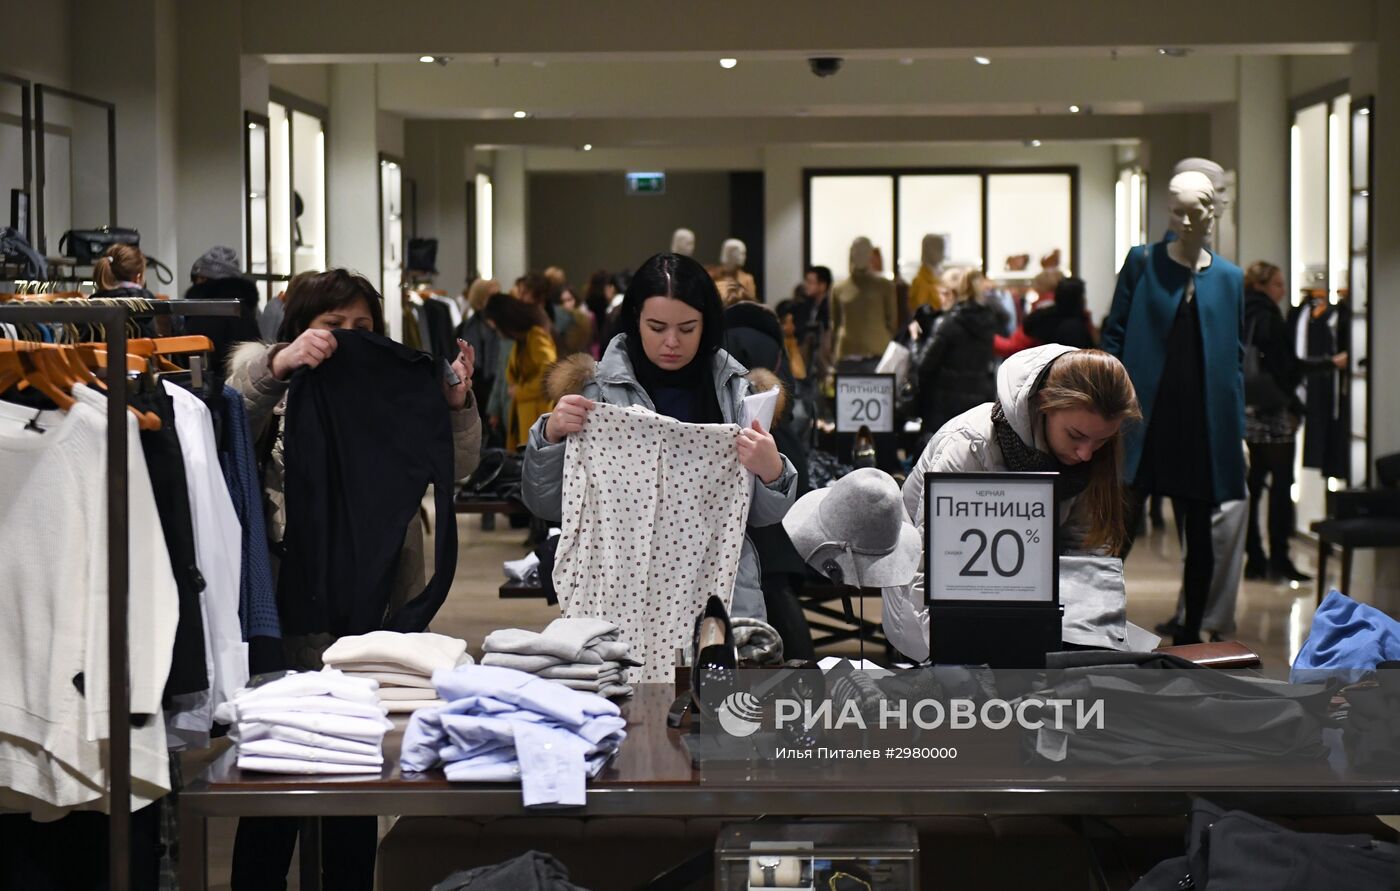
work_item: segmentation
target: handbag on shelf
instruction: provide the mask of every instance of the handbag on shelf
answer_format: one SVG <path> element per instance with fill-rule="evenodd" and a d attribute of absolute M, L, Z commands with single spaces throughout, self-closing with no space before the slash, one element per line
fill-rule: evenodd
<path fill-rule="evenodd" d="M 140 248 L 140 235 L 138 230 L 120 227 L 103 226 L 95 229 L 77 229 L 66 231 L 59 241 L 59 250 L 62 255 L 73 259 L 80 264 L 87 265 L 103 255 L 107 249 L 116 244 L 125 244 Z"/>

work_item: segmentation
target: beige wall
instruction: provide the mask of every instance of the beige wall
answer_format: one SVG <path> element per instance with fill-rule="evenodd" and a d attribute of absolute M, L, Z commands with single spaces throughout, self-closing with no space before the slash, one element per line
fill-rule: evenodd
<path fill-rule="evenodd" d="M 555 264 L 563 267 L 576 287 L 582 288 L 593 270 L 635 269 L 650 255 L 669 249 L 672 232 L 679 227 L 691 228 L 697 235 L 696 257 L 702 262 L 716 262 L 721 243 L 728 235 L 730 204 L 727 172 L 672 172 L 668 174 L 665 196 L 627 196 L 624 192 L 624 173 L 621 169 L 604 172 L 532 172 L 528 178 L 529 225 L 528 258 L 532 270 Z"/>
<path fill-rule="evenodd" d="M 271 86 L 324 106 L 331 105 L 330 66 L 321 64 L 273 64 L 268 66 L 270 82 Z"/>

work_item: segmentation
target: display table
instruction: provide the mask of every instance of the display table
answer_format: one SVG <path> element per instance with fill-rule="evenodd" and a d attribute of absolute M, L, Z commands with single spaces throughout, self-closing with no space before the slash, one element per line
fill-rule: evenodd
<path fill-rule="evenodd" d="M 307 777 L 240 772 L 230 749 L 180 793 L 180 883 L 184 891 L 201 891 L 207 887 L 207 820 L 212 817 L 295 816 L 311 818 L 301 844 L 303 891 L 319 887 L 317 817 L 357 815 L 453 816 L 592 816 L 753 818 L 762 815 L 905 818 L 956 815 L 1180 815 L 1188 812 L 1193 796 L 1202 795 L 1223 806 L 1262 814 L 1324 815 L 1393 813 L 1400 809 L 1400 778 L 1336 776 L 1324 762 L 1280 769 L 1273 784 L 1242 784 L 1237 768 L 1196 769 L 1188 786 L 1145 770 L 1125 770 L 1090 785 L 1055 779 L 1052 769 L 1023 765 L 1013 737 L 990 753 L 976 740 L 979 757 L 930 768 L 926 782 L 873 783 L 857 790 L 847 785 L 716 781 L 692 768 L 681 730 L 668 730 L 665 717 L 674 695 L 669 685 L 637 685 L 635 697 L 622 705 L 629 735 L 613 762 L 589 786 L 586 807 L 537 812 L 524 809 L 518 784 L 449 784 L 439 772 L 403 777 L 397 765 L 404 718 L 385 740 L 386 767 L 378 777 Z"/>

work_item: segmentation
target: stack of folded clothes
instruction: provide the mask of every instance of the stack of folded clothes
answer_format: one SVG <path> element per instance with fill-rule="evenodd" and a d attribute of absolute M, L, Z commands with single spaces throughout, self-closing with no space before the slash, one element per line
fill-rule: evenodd
<path fill-rule="evenodd" d="M 541 633 L 519 629 L 504 629 L 493 632 L 484 640 L 482 665 L 512 669 L 529 673 L 580 691 L 598 694 L 606 698 L 619 698 L 632 695 L 633 689 L 627 684 L 627 668 L 641 665 L 629 657 L 629 643 L 617 640 L 618 626 L 601 619 L 579 617 L 555 619 Z"/>
<path fill-rule="evenodd" d="M 401 767 L 404 772 L 421 772 L 442 766 L 449 782 L 521 782 L 524 806 L 580 806 L 585 804 L 586 781 L 596 775 L 625 739 L 625 723 L 616 705 L 594 694 L 572 690 L 521 671 L 474 664 L 434 673 L 434 685 L 447 706 L 416 711 L 407 727 L 402 746 Z"/>
<path fill-rule="evenodd" d="M 435 671 L 473 663 L 464 640 L 432 633 L 405 633 L 380 630 L 361 635 L 338 638 L 322 655 L 325 666 L 341 670 L 351 677 L 371 679 L 377 683 L 379 699 L 390 713 L 404 713 L 445 704 L 436 697 L 431 678 Z"/>
<path fill-rule="evenodd" d="M 237 743 L 237 766 L 242 770 L 295 774 L 341 774 L 380 773 L 383 764 L 382 739 L 392 726 L 377 698 L 375 683 L 369 679 L 349 677 L 338 671 L 328 669 L 318 672 L 293 673 L 265 683 L 244 687 L 215 711 L 216 721 L 231 725 L 230 737 Z"/>

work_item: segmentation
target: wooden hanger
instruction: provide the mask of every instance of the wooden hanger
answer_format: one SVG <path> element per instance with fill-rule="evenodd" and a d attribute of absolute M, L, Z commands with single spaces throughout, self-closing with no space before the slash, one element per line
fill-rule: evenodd
<path fill-rule="evenodd" d="M 0 392 L 7 391 L 21 381 L 24 376 L 24 371 L 17 353 L 13 352 L 2 352 L 0 356 Z"/>
<path fill-rule="evenodd" d="M 59 389 L 58 385 L 48 376 L 46 369 L 36 362 L 43 351 L 19 351 L 16 355 L 21 364 L 26 382 L 48 398 L 64 411 L 70 410 L 76 402 L 71 396 Z"/>

